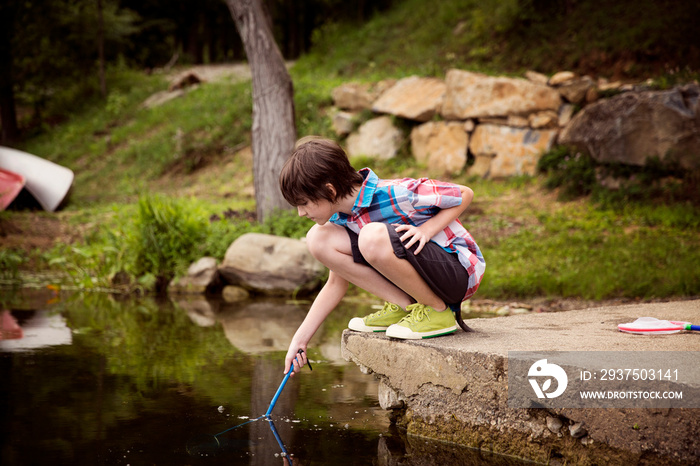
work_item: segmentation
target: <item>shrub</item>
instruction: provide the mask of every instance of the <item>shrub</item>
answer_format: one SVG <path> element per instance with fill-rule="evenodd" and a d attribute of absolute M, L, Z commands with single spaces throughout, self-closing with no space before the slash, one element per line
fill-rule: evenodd
<path fill-rule="evenodd" d="M 538 171 L 547 175 L 545 186 L 550 189 L 561 188 L 560 198 L 569 199 L 590 194 L 593 190 L 596 182 L 595 163 L 588 155 L 577 152 L 573 154 L 569 147 L 559 146 L 542 155 L 538 163 Z"/>
<path fill-rule="evenodd" d="M 128 236 L 127 245 L 131 250 L 132 271 L 147 286 L 154 283 L 157 291 L 163 291 L 178 270 L 187 267 L 196 257 L 207 234 L 208 226 L 204 215 L 192 208 L 188 208 L 184 201 L 169 199 L 162 196 L 148 196 L 139 198 L 138 210 L 132 234 Z"/>

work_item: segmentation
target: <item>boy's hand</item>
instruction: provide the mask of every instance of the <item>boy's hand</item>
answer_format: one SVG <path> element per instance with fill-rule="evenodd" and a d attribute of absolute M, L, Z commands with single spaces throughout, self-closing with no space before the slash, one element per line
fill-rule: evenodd
<path fill-rule="evenodd" d="M 418 242 L 418 244 L 414 252 L 414 256 L 418 254 L 429 240 L 427 236 L 419 227 L 403 224 L 394 225 L 397 232 L 406 231 L 400 238 L 405 247 L 408 249 Z M 408 243 L 403 243 L 408 239 Z"/>
<path fill-rule="evenodd" d="M 290 368 L 293 362 L 294 365 L 292 377 L 308 362 L 306 354 L 306 346 L 304 345 L 303 347 L 293 342 L 290 347 L 286 356 L 285 361 L 285 369 L 284 374 L 286 374 Z"/>

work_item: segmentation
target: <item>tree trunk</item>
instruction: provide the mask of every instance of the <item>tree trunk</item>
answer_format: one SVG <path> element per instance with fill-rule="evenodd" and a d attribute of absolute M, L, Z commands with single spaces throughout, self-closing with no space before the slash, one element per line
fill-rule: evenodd
<path fill-rule="evenodd" d="M 17 2 L 11 2 L 8 4 L 0 5 L 0 125 L 3 127 L 0 135 L 0 143 L 8 145 L 16 141 L 19 137 L 19 131 L 17 122 L 14 93 L 14 82 L 12 74 L 13 63 L 11 48 L 12 33 L 17 9 Z"/>
<path fill-rule="evenodd" d="M 296 136 L 292 81 L 271 30 L 260 0 L 226 0 L 243 43 L 252 73 L 253 99 L 253 123 L 252 134 L 255 194 L 256 198 L 258 221 L 263 222 L 276 210 L 291 208 L 280 192 L 278 179 L 283 165 L 293 148 Z"/>
<path fill-rule="evenodd" d="M 101 96 L 106 99 L 107 93 L 105 75 L 105 66 L 104 43 L 104 28 L 103 7 L 102 0 L 97 0 L 98 24 L 98 36 L 97 40 L 98 50 L 98 64 L 99 68 L 98 70 Z"/>

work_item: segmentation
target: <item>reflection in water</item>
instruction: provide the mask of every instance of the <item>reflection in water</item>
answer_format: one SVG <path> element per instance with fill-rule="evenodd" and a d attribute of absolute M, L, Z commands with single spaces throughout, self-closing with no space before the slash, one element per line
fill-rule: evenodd
<path fill-rule="evenodd" d="M 47 311 L 16 311 L 2 310 L 1 314 L 0 339 L 0 351 L 10 352 L 15 351 L 27 351 L 55 345 L 70 345 L 72 341 L 72 334 L 65 321 L 60 315 L 53 315 Z"/>
<path fill-rule="evenodd" d="M 0 302 L 27 334 L 27 324 L 35 318 L 65 335 L 51 345 L 18 352 L 0 347 L 0 465 L 48 464 L 57 465 L 218 464 L 281 465 L 290 459 L 296 464 L 429 464 L 442 455 L 453 464 L 490 464 L 493 458 L 482 459 L 472 451 L 405 436 L 390 425 L 386 412 L 377 407 L 377 381 L 339 358 L 340 334 L 348 319 L 359 311 L 346 306 L 338 308 L 310 344 L 310 357 L 315 363 L 313 372 L 303 372 L 289 380 L 276 403 L 272 417 L 275 431 L 265 419 L 239 427 L 218 437 L 223 448 L 213 457 L 190 456 L 187 441 L 199 435 L 219 432 L 265 413 L 283 377 L 283 360 L 289 340 L 303 318 L 305 307 L 278 301 L 253 301 L 235 306 L 202 300 L 181 305 L 149 299 L 116 299 L 104 294 L 63 296 L 56 304 L 25 307 L 13 300 L 11 307 L 0 289 Z"/>
<path fill-rule="evenodd" d="M 286 353 L 293 336 L 306 315 L 306 311 L 297 306 L 280 302 L 255 302 L 244 306 L 234 305 L 222 306 L 218 319 L 222 326 L 227 339 L 235 346 L 243 351 L 252 354 L 277 351 Z"/>

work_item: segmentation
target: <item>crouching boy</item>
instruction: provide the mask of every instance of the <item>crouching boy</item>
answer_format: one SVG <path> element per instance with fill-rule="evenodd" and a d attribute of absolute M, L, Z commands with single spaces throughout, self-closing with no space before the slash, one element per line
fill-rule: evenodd
<path fill-rule="evenodd" d="M 387 336 L 400 339 L 422 339 L 454 333 L 458 323 L 466 330 L 459 313 L 460 303 L 475 294 L 485 270 L 485 261 L 476 243 L 458 219 L 472 201 L 473 191 L 466 186 L 429 179 L 381 179 L 369 168 L 354 170 L 341 146 L 331 140 L 309 137 L 300 140 L 280 173 L 280 186 L 285 199 L 298 210 L 299 215 L 307 217 L 316 223 L 307 234 L 307 245 L 312 255 L 330 270 L 329 277 L 294 336 L 285 360 L 285 374 L 293 361 L 295 373 L 306 363 L 306 350 L 308 343 L 323 321 L 342 299 L 350 282 L 386 301 L 383 308 L 364 317 L 350 319 L 349 328 L 361 332 L 386 332 Z"/>

